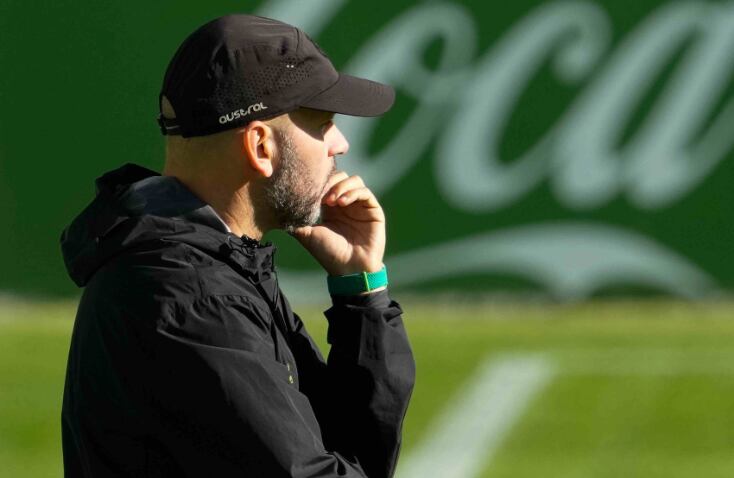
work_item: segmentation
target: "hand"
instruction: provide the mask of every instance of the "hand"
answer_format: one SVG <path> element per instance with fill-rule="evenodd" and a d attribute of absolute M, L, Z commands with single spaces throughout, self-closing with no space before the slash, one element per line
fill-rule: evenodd
<path fill-rule="evenodd" d="M 330 275 L 344 275 L 362 271 L 375 272 L 382 268 L 386 240 L 384 212 L 373 193 L 366 187 L 359 176 L 349 176 L 343 171 L 332 176 L 327 184 L 322 201 L 321 224 L 296 228 L 291 235 L 299 241 Z"/>

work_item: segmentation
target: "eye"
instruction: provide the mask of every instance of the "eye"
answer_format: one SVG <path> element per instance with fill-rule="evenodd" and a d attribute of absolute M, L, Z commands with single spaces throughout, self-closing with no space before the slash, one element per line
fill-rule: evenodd
<path fill-rule="evenodd" d="M 335 123 L 333 123 L 333 119 L 330 119 L 328 120 L 322 124 L 321 129 L 324 133 L 325 132 Z"/>

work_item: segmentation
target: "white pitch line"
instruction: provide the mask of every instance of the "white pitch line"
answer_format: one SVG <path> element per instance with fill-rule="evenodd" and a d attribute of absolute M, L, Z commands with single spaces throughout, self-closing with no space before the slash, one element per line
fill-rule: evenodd
<path fill-rule="evenodd" d="M 476 373 L 449 404 L 444 412 L 424 435 L 427 439 L 412 453 L 400 461 L 396 475 L 399 478 L 422 478 L 434 476 L 444 478 L 475 478 L 486 466 L 530 401 L 548 382 L 555 372 L 555 367 L 545 357 L 534 355 L 512 355 L 485 359 Z"/>
<path fill-rule="evenodd" d="M 725 353 L 703 353 L 697 354 L 684 351 L 658 353 L 645 351 L 641 353 L 632 351 L 624 355 L 603 352 L 583 354 L 572 354 L 560 355 L 555 357 L 561 373 L 565 376 L 592 375 L 623 376 L 648 376 L 663 377 L 686 376 L 708 376 L 713 377 L 734 375 L 734 356 L 731 352 Z"/>

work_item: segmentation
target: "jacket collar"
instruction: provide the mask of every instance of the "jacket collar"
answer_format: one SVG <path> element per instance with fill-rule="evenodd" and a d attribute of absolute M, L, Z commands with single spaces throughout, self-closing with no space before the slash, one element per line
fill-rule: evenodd
<path fill-rule="evenodd" d="M 271 242 L 263 243 L 246 235 L 238 236 L 232 232 L 212 207 L 200 199 L 179 180 L 171 176 L 163 176 L 150 170 L 151 175 L 130 185 L 126 195 L 126 201 L 137 207 L 136 213 L 143 214 L 163 215 L 181 219 L 190 223 L 203 226 L 215 241 L 222 241 L 219 251 L 224 253 L 241 268 L 243 272 L 254 274 L 261 281 L 263 271 L 274 271 L 273 259 L 275 247 Z M 201 240 L 192 240 L 192 245 L 200 244 Z"/>
<path fill-rule="evenodd" d="M 62 234 L 61 241 L 65 264 L 72 279 L 80 286 L 85 285 L 97 269 L 113 257 L 121 253 L 126 249 L 150 241 L 182 242 L 221 258 L 245 275 L 254 276 L 258 282 L 274 271 L 274 260 L 275 247 L 270 241 L 264 244 L 246 236 L 240 237 L 230 232 L 213 208 L 200 199 L 174 177 L 162 176 L 156 172 L 135 164 L 129 163 L 105 174 L 96 180 L 97 195 L 88 207 L 78 215 Z"/>

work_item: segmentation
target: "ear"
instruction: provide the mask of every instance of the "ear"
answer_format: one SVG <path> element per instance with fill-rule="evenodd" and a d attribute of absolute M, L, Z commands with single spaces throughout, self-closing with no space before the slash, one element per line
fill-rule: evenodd
<path fill-rule="evenodd" d="M 242 136 L 241 152 L 245 160 L 254 170 L 264 177 L 270 177 L 273 173 L 273 164 L 275 149 L 275 139 L 272 127 L 261 121 L 252 121 L 244 128 Z"/>

